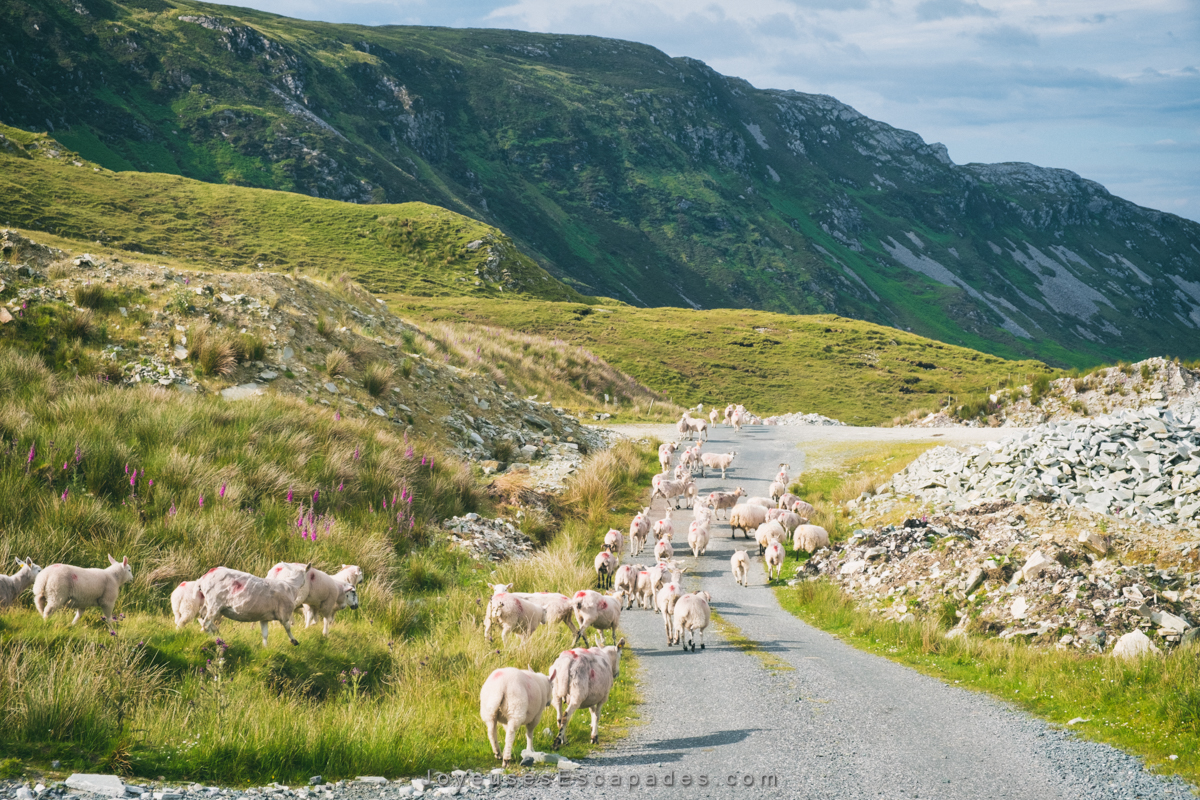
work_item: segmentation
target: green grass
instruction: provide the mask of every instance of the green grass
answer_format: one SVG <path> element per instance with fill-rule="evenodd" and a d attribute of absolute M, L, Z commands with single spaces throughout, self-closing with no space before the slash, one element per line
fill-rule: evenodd
<path fill-rule="evenodd" d="M 1111 657 L 1032 647 L 1017 640 L 980 639 L 975 636 L 946 639 L 944 625 L 933 617 L 907 623 L 880 620 L 860 608 L 836 586 L 825 582 L 809 582 L 775 591 L 784 609 L 858 648 L 902 663 L 947 682 L 990 693 L 1043 719 L 1062 725 L 1078 717 L 1086 719 L 1070 729 L 1091 740 L 1107 743 L 1142 757 L 1151 769 L 1181 776 L 1194 784 L 1200 781 L 1200 689 L 1195 678 L 1200 670 L 1200 646 L 1181 647 L 1169 655 L 1126 662 Z"/>
<path fill-rule="evenodd" d="M 631 513 L 655 464 L 653 453 L 626 443 L 597 455 L 574 478 L 542 552 L 493 570 L 450 549 L 436 532 L 436 520 L 473 510 L 488 511 L 491 503 L 464 466 L 393 434 L 383 423 L 334 418 L 331 412 L 278 396 L 238 405 L 149 389 L 114 389 L 92 379 L 57 377 L 35 358 L 0 349 L 0 504 L 6 515 L 0 558 L 31 557 L 38 563 L 104 564 L 106 553 L 130 557 L 136 579 L 121 590 L 117 635 L 110 637 L 93 609 L 72 629 L 64 613 L 45 623 L 32 611 L 28 594 L 0 620 L 0 751 L 39 767 L 58 759 L 66 769 L 227 782 L 303 781 L 317 772 L 330 778 L 493 767 L 475 697 L 488 671 L 506 664 L 546 669 L 568 639 L 565 629 L 539 631 L 528 644 L 490 645 L 482 638 L 481 618 L 488 582 L 513 581 L 522 589 L 573 591 L 594 581 L 587 556 L 601 532 Z M 268 649 L 258 645 L 256 626 L 223 621 L 224 650 L 196 628 L 175 632 L 166 599 L 176 584 L 222 564 L 260 574 L 280 561 L 310 561 L 330 572 L 343 563 L 358 563 L 366 573 L 359 612 L 342 612 L 327 641 L 316 627 L 298 633 L 300 647 L 290 648 L 276 627 Z M 631 659 L 606 711 L 606 740 L 630 722 L 636 661 Z M 567 756 L 587 753 L 584 717 L 572 729 Z M 312 510 L 315 541 L 301 536 L 296 522 Z"/>
<path fill-rule="evenodd" d="M 672 308 L 642 309 L 611 302 L 593 306 L 535 301 L 518 303 L 460 298 L 416 298 L 391 295 L 388 304 L 397 313 L 428 322 L 467 321 L 563 340 L 591 351 L 636 380 L 655 389 L 680 405 L 742 403 L 757 413 L 816 412 L 858 425 L 882 424 L 915 408 L 934 410 L 948 398 L 993 388 L 1012 378 L 1057 373 L 1039 362 L 1006 360 L 866 322 L 828 315 L 792 316 L 747 310 L 721 309 L 699 311 Z"/>

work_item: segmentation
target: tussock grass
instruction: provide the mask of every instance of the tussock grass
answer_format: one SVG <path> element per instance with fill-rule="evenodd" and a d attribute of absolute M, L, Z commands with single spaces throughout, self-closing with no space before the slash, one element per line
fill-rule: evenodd
<path fill-rule="evenodd" d="M 373 397 L 377 398 L 385 394 L 391 386 L 395 373 L 395 368 L 385 363 L 377 362 L 368 366 L 363 374 L 363 387 Z"/>
<path fill-rule="evenodd" d="M 335 377 L 348 374 L 352 366 L 352 362 L 349 354 L 344 350 L 340 348 L 335 348 L 326 355 L 325 364 L 326 373 L 331 377 Z"/>

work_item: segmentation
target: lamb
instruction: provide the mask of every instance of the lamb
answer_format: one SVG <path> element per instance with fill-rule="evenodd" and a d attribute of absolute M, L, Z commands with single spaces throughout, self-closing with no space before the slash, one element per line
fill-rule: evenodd
<path fill-rule="evenodd" d="M 722 454 L 718 453 L 704 453 L 699 456 L 701 468 L 701 477 L 706 477 L 705 468 L 715 471 L 719 469 L 721 472 L 722 480 L 725 480 L 727 471 L 736 455 L 736 451 Z"/>
<path fill-rule="evenodd" d="M 670 539 L 664 536 L 656 544 L 654 550 L 655 558 L 659 561 L 665 561 L 670 560 L 673 556 L 673 548 Z"/>
<path fill-rule="evenodd" d="M 706 552 L 710 537 L 707 522 L 698 519 L 693 521 L 689 526 L 688 537 L 688 543 L 692 551 L 694 557 L 698 557 Z"/>
<path fill-rule="evenodd" d="M 783 526 L 786 532 L 790 535 L 804 521 L 797 513 L 780 508 L 768 509 L 767 520 L 778 520 Z"/>
<path fill-rule="evenodd" d="M 650 522 L 649 517 L 650 507 L 647 506 L 636 514 L 630 525 L 630 552 L 631 556 L 638 556 L 644 547 L 650 532 Z"/>
<path fill-rule="evenodd" d="M 775 479 L 777 481 L 786 484 L 790 481 L 789 474 L 790 464 L 782 463 L 780 465 L 780 470 Z"/>
<path fill-rule="evenodd" d="M 171 594 L 170 599 L 173 615 L 177 630 L 180 630 L 194 620 L 198 618 L 204 607 L 205 600 L 198 581 L 184 581 L 179 584 Z"/>
<path fill-rule="evenodd" d="M 695 652 L 695 633 L 699 632 L 702 650 L 705 649 L 704 632 L 711 620 L 711 595 L 707 592 L 702 591 L 681 596 L 675 603 L 673 618 L 673 640 L 670 644 L 681 644 L 684 631 L 688 636 L 688 642 L 682 642 L 685 652 L 690 642 L 691 651 Z"/>
<path fill-rule="evenodd" d="M 12 576 L 0 575 L 0 608 L 12 604 L 22 593 L 33 585 L 42 569 L 28 557 L 23 561 L 18 558 L 14 558 L 19 568 Z"/>
<path fill-rule="evenodd" d="M 736 583 L 738 583 L 744 586 L 748 586 L 748 580 L 749 558 L 748 551 L 744 550 L 735 550 L 730 560 L 732 572 Z"/>
<path fill-rule="evenodd" d="M 799 515 L 804 521 L 808 521 L 815 513 L 814 507 L 810 504 L 789 493 L 782 496 L 779 501 L 779 507 L 789 510 Z"/>
<path fill-rule="evenodd" d="M 782 544 L 778 541 L 772 540 L 765 549 L 764 558 L 764 563 L 767 573 L 767 580 L 769 582 L 780 577 L 784 558 L 784 550 Z"/>
<path fill-rule="evenodd" d="M 798 525 L 793 534 L 793 545 L 796 550 L 812 553 L 821 548 L 829 546 L 829 534 L 823 527 L 809 524 Z"/>
<path fill-rule="evenodd" d="M 572 646 L 582 638 L 587 643 L 586 629 L 590 627 L 596 630 L 601 644 L 603 644 L 603 630 L 611 630 L 614 642 L 622 608 L 620 601 L 614 602 L 614 598 L 589 590 L 581 590 L 571 599 L 578 629 Z"/>
<path fill-rule="evenodd" d="M 778 501 L 778 498 L 787 493 L 787 485 L 786 481 L 780 481 L 777 479 L 770 484 L 769 490 L 769 494 L 772 500 L 772 506 L 776 505 Z"/>
<path fill-rule="evenodd" d="M 260 622 L 263 646 L 267 646 L 268 624 L 271 620 L 280 622 L 293 646 L 300 644 L 291 633 L 291 621 L 296 608 L 307 598 L 308 582 L 306 576 L 311 564 L 305 565 L 282 564 L 279 571 L 271 570 L 276 577 L 264 579 L 247 573 L 222 567 L 214 568 L 199 580 L 200 590 L 204 597 L 205 607 L 200 624 L 206 632 L 216 635 L 221 617 L 243 622 Z"/>
<path fill-rule="evenodd" d="M 655 596 L 656 605 L 663 617 L 668 647 L 672 643 L 673 631 L 672 623 L 675 605 L 680 597 L 684 594 L 681 584 L 673 580 L 662 585 L 657 592 Z"/>
<path fill-rule="evenodd" d="M 637 593 L 639 572 L 646 570 L 644 566 L 636 564 L 623 564 L 617 570 L 614 580 L 613 596 L 621 600 L 624 608 L 631 608 Z"/>
<path fill-rule="evenodd" d="M 668 508 L 663 518 L 654 522 L 652 529 L 653 536 L 657 540 L 664 537 L 672 541 L 674 531 L 670 508 Z"/>
<path fill-rule="evenodd" d="M 743 412 L 735 409 L 735 410 L 731 416 L 730 421 L 736 432 L 740 432 L 742 426 L 744 422 Z"/>
<path fill-rule="evenodd" d="M 37 611 L 46 619 L 59 608 L 72 607 L 77 609 L 71 625 L 78 622 L 84 609 L 97 607 L 101 609 L 103 619 L 108 622 L 112 630 L 113 610 L 121 587 L 134 578 L 127 556 L 120 563 L 108 555 L 110 565 L 106 568 L 83 568 L 62 564 L 53 564 L 37 574 L 33 586 L 34 601 Z"/>
<path fill-rule="evenodd" d="M 545 621 L 546 612 L 544 607 L 529 600 L 523 600 L 507 592 L 493 594 L 485 611 L 484 632 L 489 642 L 493 641 L 491 630 L 493 624 L 500 625 L 502 644 L 506 644 L 507 634 L 513 632 L 522 635 L 525 640 Z"/>
<path fill-rule="evenodd" d="M 673 442 L 660 445 L 658 453 L 661 470 L 662 473 L 666 473 L 670 468 L 673 455 L 677 445 Z"/>
<path fill-rule="evenodd" d="M 779 542 L 786 541 L 787 535 L 781 523 L 776 520 L 767 520 L 756 529 L 755 537 L 759 547 L 759 555 L 761 556 L 772 541 Z"/>
<path fill-rule="evenodd" d="M 685 466 L 686 457 L 687 453 L 685 451 L 685 459 L 675 467 L 673 475 L 676 481 L 682 481 L 685 475 L 691 473 Z"/>
<path fill-rule="evenodd" d="M 708 495 L 708 502 L 717 510 L 723 509 L 727 511 L 727 520 L 729 510 L 734 506 L 739 498 L 745 495 L 745 490 L 739 487 L 733 492 L 713 492 Z"/>
<path fill-rule="evenodd" d="M 547 626 L 560 622 L 564 624 L 573 635 L 576 631 L 571 597 L 555 592 L 537 592 L 533 593 L 509 592 L 513 584 L 492 584 L 493 594 L 507 593 L 524 601 L 530 601 L 543 607 L 545 614 L 543 622 Z M 485 618 L 485 626 L 489 625 Z"/>
<path fill-rule="evenodd" d="M 685 496 L 690 498 L 695 496 L 696 486 L 691 476 L 686 476 L 683 481 L 673 481 L 661 475 L 655 475 L 652 481 L 652 494 L 650 500 L 652 504 L 656 497 L 661 497 L 669 503 L 674 501 L 676 509 L 680 508 L 678 501 L 679 496 Z"/>
<path fill-rule="evenodd" d="M 699 443 L 697 445 L 686 450 L 681 458 L 681 462 L 680 466 L 685 468 L 688 474 L 694 474 L 696 467 L 700 465 L 702 456 Z"/>
<path fill-rule="evenodd" d="M 732 416 L 736 407 L 732 404 L 728 404 L 724 411 L 723 422 L 727 427 L 731 425 Z"/>
<path fill-rule="evenodd" d="M 512 758 L 513 742 L 519 728 L 525 727 L 528 749 L 532 751 L 534 730 L 552 699 L 552 685 L 550 677 L 534 671 L 507 667 L 493 671 L 483 684 L 480 694 L 480 717 L 486 726 L 488 738 L 494 757 L 502 760 L 502 767 L 507 768 Z M 505 745 L 502 756 L 496 738 L 498 722 L 505 724 Z"/>
<path fill-rule="evenodd" d="M 749 530 L 756 529 L 766 521 L 766 509 L 756 504 L 743 503 L 734 506 L 729 517 L 731 532 L 731 538 L 735 538 L 737 529 L 741 529 L 748 540 Z"/>
<path fill-rule="evenodd" d="M 566 743 L 566 731 L 572 717 L 576 711 L 586 707 L 591 713 L 591 744 L 599 743 L 598 724 L 601 711 L 620 672 L 620 652 L 626 641 L 622 639 L 612 646 L 563 651 L 551 667 L 549 674 L 553 686 L 551 703 L 555 710 L 559 727 L 554 743 L 555 750 Z"/>
<path fill-rule="evenodd" d="M 359 566 L 342 564 L 339 569 L 339 571 L 332 576 L 335 579 L 349 584 L 356 589 L 365 576 Z"/>
<path fill-rule="evenodd" d="M 310 627 L 319 617 L 323 624 L 323 636 L 327 636 L 336 611 L 346 608 L 356 610 L 359 606 L 355 585 L 314 568 L 307 570 L 308 593 L 302 606 L 305 620 L 305 628 Z M 357 566 L 348 567 L 344 565 L 341 573 L 357 573 L 361 581 L 361 571 Z"/>
<path fill-rule="evenodd" d="M 611 529 L 605 534 L 604 541 L 604 547 L 615 555 L 619 560 L 624 548 L 624 537 L 620 530 L 615 529 Z"/>
<path fill-rule="evenodd" d="M 657 585 L 661 580 L 661 570 L 643 568 L 636 575 L 635 595 L 639 608 L 650 609 L 655 607 L 655 594 L 657 590 Z"/>
<path fill-rule="evenodd" d="M 710 409 L 709 419 L 709 423 L 710 427 L 715 427 L 720 416 L 719 412 L 716 408 Z"/>
<path fill-rule="evenodd" d="M 597 581 L 599 588 L 604 589 L 612 588 L 612 580 L 618 565 L 617 559 L 606 547 L 594 558 L 594 568 L 597 575 Z"/>

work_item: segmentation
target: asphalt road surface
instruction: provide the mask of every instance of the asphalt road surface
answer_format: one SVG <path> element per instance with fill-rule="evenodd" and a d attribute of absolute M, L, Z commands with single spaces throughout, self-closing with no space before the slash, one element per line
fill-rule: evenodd
<path fill-rule="evenodd" d="M 580 798 L 605 797 L 722 798 L 757 796 L 800 798 L 1031 798 L 1194 798 L 1187 784 L 1146 772 L 1139 760 L 1107 746 L 1087 742 L 985 695 L 951 686 L 880 657 L 859 651 L 783 611 L 768 586 L 754 541 L 731 540 L 727 523 L 717 522 L 707 554 L 695 560 L 685 546 L 690 511 L 676 511 L 676 558 L 690 566 L 684 584 L 711 592 L 713 608 L 744 635 L 791 666 L 793 671 L 771 671 L 754 655 L 732 645 L 710 626 L 704 651 L 667 648 L 661 616 L 635 608 L 624 612 L 620 631 L 639 658 L 640 722 L 627 737 L 583 761 L 580 770 L 564 774 L 572 783 L 500 789 L 501 797 Z M 726 481 L 714 475 L 699 480 L 701 493 L 743 486 L 750 495 L 765 495 L 780 463 L 790 463 L 794 476 L 804 468 L 798 441 L 859 441 L 933 438 L 937 441 L 1004 437 L 1014 431 L 899 430 L 749 426 L 736 435 L 730 428 L 716 428 L 705 451 L 739 453 Z M 735 548 L 751 548 L 751 586 L 742 588 L 732 580 L 729 559 Z M 673 427 L 641 430 L 673 439 Z M 652 510 L 652 520 L 661 517 L 666 504 L 659 499 Z M 573 724 L 572 737 L 587 735 Z M 605 741 L 605 719 L 599 735 Z"/>

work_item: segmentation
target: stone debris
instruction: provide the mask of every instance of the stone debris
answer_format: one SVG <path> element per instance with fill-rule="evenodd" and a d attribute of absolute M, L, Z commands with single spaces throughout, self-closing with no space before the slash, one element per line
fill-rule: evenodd
<path fill-rule="evenodd" d="M 963 452 L 944 445 L 927 452 L 891 480 L 892 490 L 930 501 L 966 504 L 987 498 L 1002 497 L 1021 503 L 1034 499 L 1051 501 L 1125 519 L 1134 518 L 1158 525 L 1178 524 L 1196 528 L 1200 499 L 1200 413 L 1178 413 L 1159 407 L 1043 425 L 1024 435 Z"/>
<path fill-rule="evenodd" d="M 761 424 L 768 425 L 809 426 L 845 426 L 846 423 L 814 413 L 793 412 L 764 418 Z"/>
<path fill-rule="evenodd" d="M 442 527 L 449 532 L 448 538 L 452 546 L 464 549 L 475 558 L 482 561 L 501 562 L 509 559 L 527 557 L 534 552 L 534 542 L 510 522 L 502 519 L 489 519 L 474 513 L 470 513 L 463 516 L 450 518 L 442 522 Z"/>

